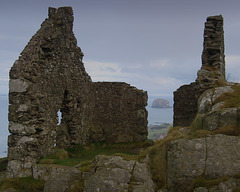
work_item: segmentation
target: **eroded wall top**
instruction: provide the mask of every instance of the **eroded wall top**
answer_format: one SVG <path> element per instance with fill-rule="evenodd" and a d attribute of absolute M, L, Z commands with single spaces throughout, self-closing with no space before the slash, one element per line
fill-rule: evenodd
<path fill-rule="evenodd" d="M 220 14 L 219 16 L 214 16 L 208 17 L 205 23 L 204 36 L 203 50 L 202 55 L 202 67 L 198 72 L 198 76 L 195 82 L 188 85 L 181 86 L 178 90 L 174 92 L 174 126 L 189 126 L 194 119 L 197 113 L 197 105 L 198 99 L 203 92 L 208 89 L 212 88 L 213 86 L 225 81 L 225 66 L 224 43 L 223 18 Z"/>

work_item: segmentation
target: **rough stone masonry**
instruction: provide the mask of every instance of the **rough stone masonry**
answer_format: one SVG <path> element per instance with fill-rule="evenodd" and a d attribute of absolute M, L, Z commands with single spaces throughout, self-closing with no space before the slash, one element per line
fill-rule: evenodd
<path fill-rule="evenodd" d="M 117 82 L 92 82 L 90 77 L 86 72 L 82 61 L 83 57 L 83 53 L 77 45 L 77 41 L 72 31 L 73 23 L 73 12 L 71 7 L 62 7 L 57 9 L 53 8 L 49 8 L 49 17 L 42 23 L 41 27 L 32 38 L 10 70 L 9 95 L 9 130 L 11 134 L 8 139 L 8 159 L 9 161 L 7 171 L 9 177 L 24 177 L 32 175 L 32 166 L 37 163 L 38 159 L 53 152 L 55 146 L 66 148 L 79 144 L 85 145 L 91 142 L 110 142 L 114 143 L 123 142 L 144 141 L 147 137 L 147 112 L 145 108 L 147 104 L 147 93 L 125 83 Z M 60 123 L 58 119 L 58 110 L 63 115 Z"/>
<path fill-rule="evenodd" d="M 198 76 L 195 82 L 188 85 L 184 85 L 182 86 L 174 92 L 174 126 L 189 126 L 194 119 L 197 113 L 198 107 L 197 108 L 198 99 L 202 93 L 208 89 L 212 88 L 216 84 L 217 84 L 221 81 L 225 81 L 225 66 L 224 43 L 223 18 L 220 14 L 219 16 L 214 16 L 208 17 L 205 23 L 204 36 L 204 46 L 202 54 L 202 67 L 198 72 Z"/>

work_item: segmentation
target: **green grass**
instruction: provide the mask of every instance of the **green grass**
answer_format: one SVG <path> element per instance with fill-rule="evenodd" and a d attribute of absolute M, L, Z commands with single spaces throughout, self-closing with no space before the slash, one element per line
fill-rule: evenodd
<path fill-rule="evenodd" d="M 3 191 L 8 188 L 13 188 L 17 190 L 17 192 L 42 192 L 44 189 L 45 181 L 40 180 L 36 180 L 30 177 L 25 177 L 27 178 L 23 178 L 5 179 L 0 182 L 0 191 Z"/>
<path fill-rule="evenodd" d="M 41 164 L 55 164 L 67 166 L 72 166 L 76 165 L 80 163 L 89 165 L 96 155 L 102 154 L 103 155 L 115 155 L 120 156 L 127 160 L 138 160 L 140 151 L 154 144 L 153 143 L 150 139 L 144 142 L 124 143 L 117 144 L 101 143 L 93 143 L 86 146 L 78 145 L 73 148 L 65 150 L 61 149 L 57 149 L 55 153 L 54 154 L 40 159 L 39 162 Z"/>
<path fill-rule="evenodd" d="M 143 159 L 147 154 L 149 157 L 149 166 L 152 174 L 152 178 L 155 183 L 156 183 L 158 188 L 167 188 L 167 165 L 166 154 L 167 144 L 171 141 L 176 140 L 181 138 L 185 138 L 185 135 L 180 132 L 182 131 L 179 131 L 180 127 L 174 127 L 170 128 L 167 135 L 164 139 L 155 141 L 155 144 L 144 151 L 139 156 Z"/>
<path fill-rule="evenodd" d="M 162 135 L 166 136 L 167 133 L 169 129 L 172 125 L 173 124 L 163 123 L 159 125 L 157 125 L 149 126 L 148 129 L 148 139 L 154 140 L 154 141 L 158 139 L 160 139 L 161 134 Z"/>
<path fill-rule="evenodd" d="M 191 127 L 191 131 L 193 131 L 202 130 L 203 128 L 203 120 L 204 114 L 197 114 L 195 118 L 191 124 L 190 127 Z"/>

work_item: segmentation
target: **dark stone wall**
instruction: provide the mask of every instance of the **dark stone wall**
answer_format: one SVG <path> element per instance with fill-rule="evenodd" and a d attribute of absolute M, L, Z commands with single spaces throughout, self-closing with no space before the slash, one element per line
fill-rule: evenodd
<path fill-rule="evenodd" d="M 124 83 L 93 83 L 90 77 L 85 71 L 84 65 L 82 61 L 83 55 L 81 50 L 77 45 L 77 41 L 72 31 L 73 23 L 73 12 L 71 7 L 64 7 L 57 9 L 53 8 L 49 8 L 49 17 L 42 23 L 41 27 L 38 31 L 32 38 L 10 70 L 9 95 L 9 130 L 11 134 L 8 139 L 8 177 L 23 177 L 32 175 L 32 167 L 40 157 L 50 154 L 54 151 L 55 146 L 67 148 L 79 144 L 85 145 L 91 142 L 103 141 L 114 142 L 144 141 L 147 136 L 147 115 L 145 107 L 147 98 L 146 93 Z M 58 122 L 58 110 L 62 113 L 61 123 Z"/>
<path fill-rule="evenodd" d="M 116 82 L 98 82 L 92 84 L 93 95 L 93 99 L 92 106 L 94 110 L 92 112 L 91 127 L 90 129 L 91 141 L 96 142 L 101 141 L 115 143 L 124 142 L 141 141 L 146 140 L 147 132 L 147 110 L 142 106 L 147 106 L 147 92 L 143 91 L 140 91 L 126 83 Z"/>
<path fill-rule="evenodd" d="M 198 76 L 195 82 L 188 85 L 184 85 L 182 86 L 174 92 L 174 126 L 189 126 L 194 119 L 197 113 L 197 107 L 198 99 L 203 92 L 217 85 L 222 81 L 225 81 L 225 66 L 224 43 L 223 18 L 220 14 L 220 16 L 214 16 L 208 17 L 205 24 L 204 37 L 204 46 L 202 54 L 202 67 L 198 72 Z"/>
<path fill-rule="evenodd" d="M 212 16 L 207 18 L 207 22 L 205 23 L 204 36 L 204 47 L 202 55 L 202 69 L 211 70 L 216 72 L 218 76 L 223 76 L 221 77 L 225 78 L 225 65 L 224 44 L 224 37 L 223 22 L 223 18 L 220 14 L 220 16 Z"/>
<path fill-rule="evenodd" d="M 209 88 L 208 86 L 206 87 L 201 87 L 200 83 L 195 82 L 191 83 L 192 84 L 182 86 L 174 92 L 174 126 L 189 126 L 194 119 L 197 113 L 198 109 L 198 99 L 203 92 Z"/>

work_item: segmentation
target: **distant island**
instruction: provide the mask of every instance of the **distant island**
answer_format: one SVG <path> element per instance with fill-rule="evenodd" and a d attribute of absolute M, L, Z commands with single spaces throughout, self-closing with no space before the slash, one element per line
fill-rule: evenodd
<path fill-rule="evenodd" d="M 155 99 L 152 103 L 152 106 L 150 107 L 155 108 L 170 108 L 169 101 L 164 99 L 158 98 L 159 99 Z"/>

